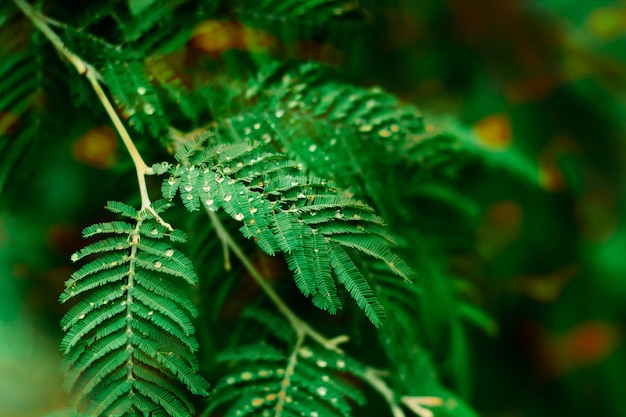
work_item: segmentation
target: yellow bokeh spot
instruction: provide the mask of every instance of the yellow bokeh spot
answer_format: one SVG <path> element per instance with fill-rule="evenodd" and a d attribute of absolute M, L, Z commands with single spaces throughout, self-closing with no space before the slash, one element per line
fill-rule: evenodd
<path fill-rule="evenodd" d="M 554 192 L 562 191 L 564 187 L 564 181 L 562 177 L 561 173 L 557 167 L 551 164 L 544 164 L 539 167 L 539 182 L 542 187 L 547 191 Z"/>
<path fill-rule="evenodd" d="M 235 49 L 240 50 L 248 50 L 254 52 L 268 52 L 275 48 L 278 44 L 278 40 L 268 32 L 263 30 L 246 26 L 239 22 L 234 22 L 215 20 L 206 20 L 194 26 L 193 35 L 190 42 L 191 46 L 200 51 L 210 54 L 219 54 L 227 50 Z"/>
<path fill-rule="evenodd" d="M 197 24 L 194 28 L 190 44 L 197 49 L 206 53 L 214 54 L 218 54 L 230 49 L 242 49 L 241 28 L 237 23 L 217 20 L 208 20 Z"/>
<path fill-rule="evenodd" d="M 109 168 L 115 164 L 116 160 L 117 142 L 116 135 L 112 128 L 105 126 L 98 126 L 89 130 L 74 142 L 72 148 L 72 153 L 75 160 L 81 163 L 86 164 L 99 169 Z"/>
<path fill-rule="evenodd" d="M 254 400 L 253 398 L 252 404 L 254 407 L 258 407 L 262 405 L 263 405 L 264 401 L 262 398 L 255 398 Z"/>
<path fill-rule="evenodd" d="M 574 265 L 568 265 L 553 272 L 545 275 L 527 276 L 521 276 L 515 279 L 513 284 L 516 290 L 533 300 L 538 302 L 549 303 L 553 303 L 558 300 L 564 288 L 569 281 L 580 274 L 579 268 Z"/>
<path fill-rule="evenodd" d="M 599 37 L 607 39 L 615 38 L 625 33 L 626 33 L 626 7 L 620 9 L 613 7 L 597 8 L 588 16 L 585 23 L 590 32 Z"/>
<path fill-rule="evenodd" d="M 379 136 L 384 137 L 382 138 L 387 138 L 391 136 L 392 134 L 389 130 L 385 129 L 383 129 L 379 131 Z"/>
<path fill-rule="evenodd" d="M 508 117 L 503 114 L 493 114 L 481 120 L 474 125 L 473 129 L 481 144 L 489 149 L 496 150 L 503 150 L 511 146 L 512 140 L 510 122 Z"/>
<path fill-rule="evenodd" d="M 270 51 L 277 47 L 278 43 L 278 39 L 267 32 L 260 29 L 244 26 L 242 29 L 242 38 L 243 46 L 249 51 L 257 53 Z"/>

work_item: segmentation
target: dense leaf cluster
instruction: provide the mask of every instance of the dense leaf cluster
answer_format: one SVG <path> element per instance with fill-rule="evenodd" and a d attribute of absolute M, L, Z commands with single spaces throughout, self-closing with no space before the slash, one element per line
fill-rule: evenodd
<path fill-rule="evenodd" d="M 160 161 L 164 154 L 153 150 L 157 144 L 174 155 L 144 171 L 137 165 L 140 183 L 146 174 L 162 175 L 161 202 L 150 203 L 144 191 L 139 210 L 119 202 L 108 202 L 107 209 L 125 218 L 87 226 L 84 237 L 107 235 L 73 254 L 72 261 L 87 260 L 68 280 L 60 302 L 75 301 L 62 321 L 65 383 L 76 409 L 86 416 L 192 416 L 196 408 L 186 392 L 207 396 L 210 388 L 198 371 L 210 369 L 217 381 L 204 416 L 228 407 L 227 415 L 346 416 L 367 403 L 362 388 L 365 381 L 382 390 L 364 365 L 357 361 L 359 346 L 340 351 L 314 342 L 309 327 L 285 313 L 287 307 L 273 299 L 291 322 L 275 318 L 270 312 L 274 307 L 258 302 L 256 315 L 269 329 L 244 342 L 234 335 L 196 340 L 193 318 L 219 308 L 233 288 L 234 272 L 220 266 L 224 248 L 214 245 L 195 264 L 170 243 L 185 241 L 185 234 L 170 227 L 158 214 L 179 199 L 190 218 L 205 210 L 240 231 L 233 239 L 248 250 L 243 259 L 275 257 L 285 261 L 284 275 L 292 276 L 299 293 L 343 323 L 340 332 L 356 336 L 363 344 L 376 343 L 395 393 L 385 401 L 395 404 L 405 396 L 429 395 L 432 389 L 444 396 L 452 396 L 438 384 L 434 368 L 423 348 L 428 340 L 428 327 L 421 333 L 427 303 L 449 302 L 450 312 L 436 324 L 456 334 L 453 343 L 462 343 L 461 320 L 471 320 L 489 328 L 491 322 L 456 289 L 458 280 L 446 269 L 446 256 L 461 245 L 450 244 L 427 212 L 414 211 L 413 203 L 447 210 L 435 220 L 465 230 L 474 206 L 449 185 L 466 164 L 495 164 L 473 141 L 471 134 L 453 125 L 434 121 L 380 89 L 354 85 L 321 63 L 289 61 L 287 42 L 324 34 L 324 28 L 355 30 L 367 20 L 356 2 L 336 0 L 229 2 L 130 0 L 87 3 L 76 9 L 55 8 L 59 0 L 44 8 L 50 19 L 21 0 L 15 1 L 33 20 L 53 31 L 62 43 L 56 51 L 86 62 L 90 78 L 104 87 L 105 98 L 94 95 L 82 74 L 72 74 L 65 83 L 76 102 L 96 110 L 109 99 L 144 153 Z M 47 101 L 38 104 L 42 75 L 61 71 L 65 63 L 56 60 L 53 69 L 45 68 L 39 56 L 43 34 L 32 35 L 34 41 L 14 36 L 27 21 L 9 1 L 0 8 L 2 42 L 0 69 L 0 115 L 10 114 L 22 123 L 17 127 L 2 119 L 0 186 L 4 183 L 21 151 L 42 132 L 33 119 L 41 112 L 56 114 L 55 94 L 46 89 Z M 227 72 L 203 56 L 190 56 L 181 68 L 174 52 L 205 33 L 192 33 L 193 23 L 223 24 L 232 15 L 240 19 L 232 51 L 222 51 Z M 200 278 L 219 290 L 198 305 L 189 298 L 184 284 L 197 284 Z M 511 154 L 499 168 L 533 179 L 533 171 Z M 261 31 L 276 44 L 263 55 L 245 49 Z M 227 350 L 200 364 L 196 352 L 205 347 L 212 355 L 219 347 Z M 361 323 L 361 313 L 379 329 L 372 338 Z M 202 321 L 196 324 L 209 335 L 219 324 Z M 289 294 L 290 282 L 277 282 L 278 293 Z M 361 310 L 345 309 L 346 293 Z"/>

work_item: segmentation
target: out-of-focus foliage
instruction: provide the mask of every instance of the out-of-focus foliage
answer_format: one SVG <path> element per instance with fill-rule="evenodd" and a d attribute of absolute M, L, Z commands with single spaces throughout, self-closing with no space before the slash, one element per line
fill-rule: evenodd
<path fill-rule="evenodd" d="M 346 328 L 354 340 L 345 348 L 361 362 L 392 369 L 392 387 L 406 396 L 428 395 L 443 398 L 443 406 L 431 408 L 437 416 L 626 416 L 626 327 L 626 248 L 624 160 L 626 153 L 626 1 L 497 0 L 398 0 L 318 1 L 319 7 L 299 10 L 291 1 L 225 2 L 113 1 L 105 8 L 95 1 L 77 8 L 62 0 L 42 1 L 41 12 L 78 30 L 63 31 L 67 46 L 99 68 L 146 161 L 172 160 L 162 146 L 173 152 L 198 129 L 224 129 L 217 121 L 248 111 L 290 110 L 292 100 L 304 104 L 276 130 L 280 132 L 314 132 L 311 142 L 282 141 L 289 157 L 311 167 L 316 175 L 328 176 L 360 198 L 362 192 L 385 218 L 400 253 L 417 272 L 416 285 L 408 287 L 377 264 L 358 265 L 371 284 L 390 318 L 377 333 L 361 321 L 358 307 L 335 317 L 314 311 L 293 288 L 288 265 L 257 250 L 251 241 L 240 242 L 258 269 L 308 321 L 331 335 L 336 328 Z M 132 165 L 89 86 L 66 65 L 9 0 L 0 4 L 0 388 L 0 416 L 37 417 L 54 411 L 67 416 L 59 371 L 61 334 L 58 324 L 66 309 L 56 303 L 72 270 L 70 255 L 84 246 L 79 231 L 90 224 L 111 220 L 101 208 L 107 199 L 140 205 Z M 270 310 L 259 288 L 236 261 L 225 271 L 221 246 L 204 218 L 179 211 L 167 218 L 189 232 L 189 252 L 200 278 L 200 288 L 192 297 L 199 307 L 198 334 L 201 370 L 214 386 L 225 390 L 224 379 L 247 365 L 246 358 L 220 356 L 221 366 L 215 366 L 215 353 L 268 337 L 264 329 L 239 322 L 241 309 L 254 302 Z M 401 103 L 399 121 L 420 121 L 410 128 L 420 146 L 405 148 L 403 164 L 362 162 L 386 152 L 355 148 L 362 138 L 391 138 L 395 121 L 367 106 L 370 96 L 393 107 L 373 86 L 381 87 Z M 386 405 L 350 374 L 336 373 L 340 385 L 365 391 L 369 403 L 355 415 L 389 416 Z M 314 158 L 327 152 L 332 134 L 342 133 L 345 158 L 334 164 Z M 318 62 L 336 72 L 317 81 L 302 68 L 315 68 Z M 259 67 L 275 70 L 274 61 L 290 64 L 284 72 L 256 72 Z M 378 120 L 371 131 L 351 113 Z M 334 105 L 329 111 L 312 98 L 325 98 Z M 159 190 L 162 180 L 149 177 L 150 189 Z M 92 44 L 83 40 L 85 31 L 94 35 Z M 289 350 L 272 359 L 286 362 Z M 225 223 L 233 235 L 240 224 Z M 421 111 L 404 110 L 404 103 L 416 106 Z M 144 94 L 124 95 L 131 87 Z M 334 130 L 352 123 L 353 131 Z M 306 80 L 307 90 L 296 90 Z"/>

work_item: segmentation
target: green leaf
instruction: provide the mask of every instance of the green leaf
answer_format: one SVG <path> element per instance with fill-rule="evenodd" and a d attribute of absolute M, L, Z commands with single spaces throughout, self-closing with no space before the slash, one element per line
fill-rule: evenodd
<path fill-rule="evenodd" d="M 181 382 L 192 394 L 207 395 L 208 383 L 197 373 L 198 365 L 194 354 L 199 348 L 190 316 L 197 314 L 195 306 L 178 287 L 168 281 L 176 276 L 190 283 L 198 282 L 190 260 L 169 244 L 159 241 L 169 235 L 170 240 L 184 240 L 184 234 L 171 232 L 156 222 L 146 210 L 136 210 L 120 202 L 108 202 L 107 209 L 135 220 L 135 225 L 124 222 L 101 223 L 84 229 L 84 236 L 105 233 L 123 235 L 106 238 L 87 246 L 73 255 L 74 262 L 91 255 L 100 257 L 84 265 L 66 282 L 66 289 L 61 296 L 61 302 L 80 295 L 84 298 L 71 308 L 61 322 L 67 332 L 60 345 L 66 356 L 62 365 L 66 374 L 64 388 L 69 391 L 77 409 L 87 415 L 151 413 L 171 417 L 192 417 L 194 410 L 184 391 L 178 387 Z"/>
<path fill-rule="evenodd" d="M 303 295 L 310 296 L 314 305 L 333 314 L 337 313 L 342 307 L 334 277 L 340 280 L 374 325 L 379 326 L 384 316 L 382 309 L 363 274 L 359 272 L 352 257 L 339 247 L 344 246 L 354 249 L 354 259 L 367 255 L 384 262 L 393 273 L 408 281 L 413 271 L 388 248 L 393 240 L 383 227 L 383 222 L 366 203 L 349 197 L 334 186 L 334 182 L 304 173 L 297 164 L 272 148 L 268 130 L 271 125 L 251 114 L 248 121 L 245 117 L 227 120 L 212 134 L 224 142 L 216 145 L 203 147 L 201 140 L 180 146 L 175 155 L 179 164 L 170 167 L 162 186 L 164 198 L 174 198 L 178 193 L 188 211 L 198 210 L 201 203 L 209 210 L 222 209 L 235 220 L 242 223 L 240 230 L 245 237 L 253 239 L 263 251 L 270 255 L 282 252 L 296 284 Z M 344 266 L 339 265 L 339 258 L 349 263 Z M 149 263 L 140 262 L 143 267 L 150 268 Z M 251 139 L 238 142 L 245 135 Z"/>

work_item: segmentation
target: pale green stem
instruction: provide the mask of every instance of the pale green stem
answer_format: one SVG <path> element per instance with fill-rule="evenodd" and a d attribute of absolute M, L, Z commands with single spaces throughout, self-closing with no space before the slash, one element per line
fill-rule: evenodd
<path fill-rule="evenodd" d="M 304 336 L 308 336 L 327 349 L 343 354 L 338 345 L 348 340 L 348 335 L 341 335 L 332 339 L 328 339 L 315 330 L 293 312 L 257 270 L 254 265 L 228 232 L 215 212 L 206 209 L 218 237 L 235 255 L 240 261 L 244 267 L 281 313 L 289 322 L 298 336 L 298 340 L 303 340 Z M 394 417 L 407 417 L 398 402 L 393 391 L 384 380 L 382 372 L 373 368 L 369 368 L 363 376 L 365 381 L 385 399 Z M 401 400 L 417 415 L 421 417 L 432 417 L 432 412 L 418 405 L 414 398 L 422 397 L 405 397 Z"/>
<path fill-rule="evenodd" d="M 366 370 L 363 378 L 370 386 L 380 393 L 387 403 L 394 417 L 406 417 L 405 412 L 397 401 L 395 393 L 382 378 L 390 374 L 386 371 L 382 371 L 371 367 Z M 441 398 L 437 397 L 423 396 L 403 396 L 399 401 L 416 415 L 420 417 L 433 417 L 434 415 L 432 411 L 423 406 L 441 406 L 443 402 Z"/>
<path fill-rule="evenodd" d="M 100 84 L 102 78 L 95 68 L 67 49 L 57 34 L 49 27 L 48 23 L 60 26 L 61 24 L 42 15 L 24 0 L 13 0 L 16 5 L 33 23 L 42 34 L 52 43 L 56 50 L 76 68 L 77 72 L 87 78 L 112 121 L 135 165 L 139 184 L 142 202 L 142 209 L 146 210 L 161 224 L 170 231 L 174 229 L 167 223 L 154 211 L 148 194 L 145 176 L 154 174 L 152 168 L 147 166 L 139 153 L 126 129 L 105 92 Z M 216 229 L 218 236 L 225 245 L 230 248 L 253 278 L 274 304 L 281 313 L 291 324 L 298 336 L 298 344 L 294 351 L 297 356 L 297 349 L 306 335 L 328 349 L 343 354 L 338 345 L 347 341 L 349 336 L 342 335 L 332 339 L 328 339 L 312 328 L 292 311 L 256 269 L 253 264 L 230 235 L 214 212 L 207 210 L 209 216 Z M 393 413 L 394 417 L 405 417 L 404 412 L 395 401 L 393 392 L 379 376 L 375 370 L 369 369 L 364 376 L 366 381 L 384 397 Z M 417 397 L 404 397 L 402 401 L 417 414 L 428 416 L 419 412 L 428 410 L 423 409 L 413 400 Z"/>
<path fill-rule="evenodd" d="M 394 417 L 406 417 L 404 412 L 400 406 L 396 402 L 394 393 L 385 382 L 379 375 L 379 371 L 372 368 L 368 368 L 366 372 L 363 376 L 365 381 L 369 383 L 371 387 L 380 393 L 387 403 Z"/>
<path fill-rule="evenodd" d="M 130 155 L 135 166 L 139 185 L 142 204 L 141 208 L 146 210 L 161 224 L 171 231 L 174 229 L 157 214 L 153 208 L 149 197 L 145 176 L 154 174 L 153 169 L 146 164 L 135 146 L 129 134 L 108 97 L 100 84 L 101 76 L 95 68 L 67 49 L 58 35 L 52 30 L 48 24 L 48 19 L 42 15 L 24 0 L 13 0 L 16 5 L 32 22 L 35 26 L 52 44 L 58 52 L 74 66 L 78 73 L 86 77 L 110 118 Z"/>
<path fill-rule="evenodd" d="M 328 349 L 340 353 L 344 353 L 337 345 L 347 340 L 347 336 L 343 335 L 332 339 L 328 339 L 312 328 L 292 311 L 270 285 L 266 281 L 243 251 L 225 228 L 216 213 L 207 209 L 207 212 L 216 230 L 218 236 L 227 246 L 241 262 L 244 267 L 273 303 L 280 312 L 289 322 L 299 337 L 304 334 Z"/>

